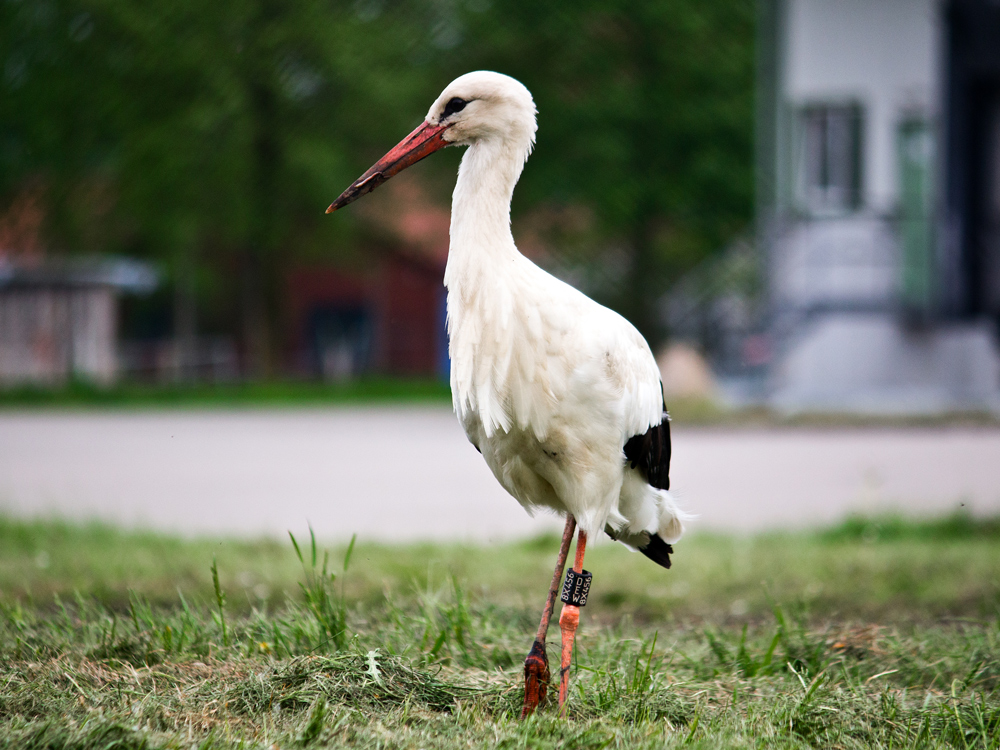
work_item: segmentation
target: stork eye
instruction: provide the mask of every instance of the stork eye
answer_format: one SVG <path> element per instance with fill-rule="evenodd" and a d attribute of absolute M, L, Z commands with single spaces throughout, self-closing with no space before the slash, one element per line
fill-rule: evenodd
<path fill-rule="evenodd" d="M 462 111 L 468 103 L 467 101 L 457 97 L 450 100 L 446 105 L 442 114 L 442 119 L 446 118 L 455 113 Z"/>

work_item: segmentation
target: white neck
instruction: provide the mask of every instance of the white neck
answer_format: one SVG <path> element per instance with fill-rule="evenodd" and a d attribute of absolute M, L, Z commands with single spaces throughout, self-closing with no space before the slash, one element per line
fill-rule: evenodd
<path fill-rule="evenodd" d="M 482 140 L 472 143 L 462 160 L 453 197 L 450 232 L 450 246 L 444 281 L 449 290 L 449 297 L 456 294 L 463 298 L 492 281 L 497 281 L 519 256 L 510 230 L 510 202 L 514 187 L 522 171 L 528 151 L 528 146 L 520 147 L 498 140 Z"/>
<path fill-rule="evenodd" d="M 517 149 L 501 141 L 484 139 L 473 143 L 463 158 L 453 196 L 449 253 L 444 280 L 448 289 L 447 302 L 452 394 L 455 408 L 462 420 L 469 413 L 476 413 L 489 436 L 495 429 L 506 430 L 512 426 L 510 409 L 504 406 L 506 387 L 494 388 L 494 363 L 511 361 L 513 334 L 508 327 L 518 298 L 517 269 L 524 268 L 523 257 L 517 251 L 510 229 L 510 200 L 528 152 L 528 146 Z"/>

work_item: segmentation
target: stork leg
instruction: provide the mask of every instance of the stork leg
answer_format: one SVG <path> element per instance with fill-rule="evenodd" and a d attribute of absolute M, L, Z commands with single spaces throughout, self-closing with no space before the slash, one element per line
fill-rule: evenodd
<path fill-rule="evenodd" d="M 560 711 L 565 713 L 565 705 L 568 689 L 568 675 L 571 663 L 575 635 L 579 622 L 580 607 L 567 603 L 563 607 L 559 622 L 562 635 L 562 652 L 560 676 L 559 701 Z M 576 573 L 583 574 L 583 563 L 587 538 L 585 532 L 581 529 L 578 536 L 573 569 Z"/>
<path fill-rule="evenodd" d="M 559 552 L 549 592 L 533 645 L 524 663 L 525 695 L 521 718 L 523 719 L 533 713 L 537 706 L 545 701 L 550 676 L 545 643 L 548 629 L 557 593 L 560 588 L 568 552 L 576 526 L 576 521 L 572 515 L 567 515 Z"/>

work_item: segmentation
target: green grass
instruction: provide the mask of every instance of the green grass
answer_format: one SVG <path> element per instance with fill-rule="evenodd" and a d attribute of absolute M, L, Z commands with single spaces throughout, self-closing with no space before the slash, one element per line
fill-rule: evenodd
<path fill-rule="evenodd" d="M 390 402 L 451 403 L 449 384 L 436 379 L 418 379 L 371 377 L 332 383 L 284 380 L 275 381 L 162 385 L 126 383 L 104 388 L 79 381 L 62 387 L 25 386 L 0 390 L 0 409 L 117 407 L 126 408 L 205 408 L 307 406 Z"/>
<path fill-rule="evenodd" d="M 587 552 L 595 586 L 582 618 L 566 720 L 550 705 L 528 722 L 519 722 L 520 668 L 535 626 L 558 541 L 548 537 L 497 546 L 356 544 L 327 551 L 310 539 L 249 541 L 177 538 L 91 525 L 0 519 L 0 748 L 281 747 L 925 747 L 996 748 L 1000 736 L 1000 521 L 956 516 L 939 520 L 855 519 L 819 532 L 739 538 L 697 535 L 677 545 L 674 568 L 667 572 L 616 545 L 602 543 Z M 557 658 L 558 628 L 549 637 L 553 667 Z"/>
<path fill-rule="evenodd" d="M 251 381 L 243 382 L 157 385 L 125 382 L 109 387 L 102 387 L 84 382 L 74 382 L 62 387 L 26 386 L 0 389 L 0 410 L 51 409 L 202 409 L 315 407 L 388 403 L 451 404 L 451 394 L 447 382 L 431 378 L 367 377 L 335 383 L 295 380 Z M 810 427 L 928 427 L 935 426 L 998 427 L 1000 415 L 986 412 L 961 412 L 932 415 L 895 416 L 810 413 L 786 415 L 763 407 L 730 409 L 708 399 L 669 399 L 672 420 L 677 424 L 735 427 L 805 426 Z"/>

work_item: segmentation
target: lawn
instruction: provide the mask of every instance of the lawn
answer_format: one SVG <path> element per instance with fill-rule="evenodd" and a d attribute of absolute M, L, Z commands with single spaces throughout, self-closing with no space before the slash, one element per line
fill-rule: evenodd
<path fill-rule="evenodd" d="M 390 402 L 437 403 L 445 404 L 452 402 L 448 382 L 438 379 L 369 377 L 333 382 L 294 380 L 162 384 L 126 382 L 104 387 L 76 381 L 62 387 L 28 386 L 0 389 L 0 409 L 49 408 L 204 408 L 312 406 Z"/>
<path fill-rule="evenodd" d="M 666 571 L 612 543 L 596 545 L 587 555 L 595 589 L 583 614 L 566 718 L 551 703 L 526 723 L 518 721 L 521 661 L 530 643 L 558 543 L 550 537 L 497 546 L 381 545 L 359 540 L 350 550 L 287 540 L 184 539 L 99 526 L 0 519 L 0 748 L 294 747 L 942 747 L 997 748 L 1000 735 L 1000 521 L 958 516 L 924 522 L 861 518 L 821 531 L 742 538 L 696 535 L 677 544 L 674 569 Z M 554 667 L 558 628 L 548 636 Z"/>
<path fill-rule="evenodd" d="M 441 379 L 376 376 L 331 382 L 289 379 L 266 381 L 158 384 L 126 381 L 107 387 L 76 381 L 59 387 L 27 386 L 0 389 L 0 412 L 13 410 L 150 409 L 245 409 L 318 408 L 383 404 L 421 404 L 445 406 L 451 403 L 451 392 L 447 381 Z M 851 426 L 908 427 L 935 426 L 1000 427 L 1000 416 L 987 412 L 952 412 L 933 415 L 889 415 L 805 413 L 793 414 L 778 412 L 762 406 L 734 409 L 704 398 L 667 398 L 672 421 L 679 424 L 718 425 L 737 427 L 756 427 L 798 425 L 828 427 Z"/>

